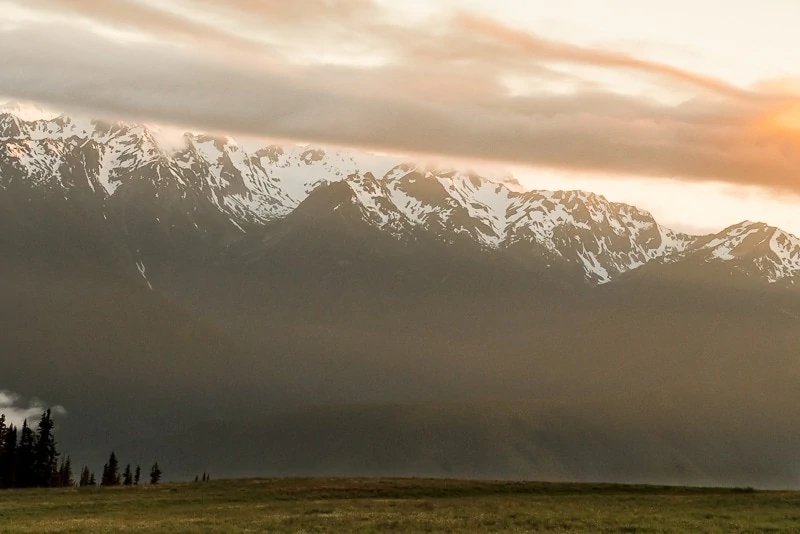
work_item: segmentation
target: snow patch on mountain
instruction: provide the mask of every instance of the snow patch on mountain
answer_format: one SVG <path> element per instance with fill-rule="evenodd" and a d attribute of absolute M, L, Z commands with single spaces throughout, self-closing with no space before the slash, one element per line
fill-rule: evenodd
<path fill-rule="evenodd" d="M 717 234 L 700 240 L 695 246 L 688 249 L 685 256 L 689 258 L 698 258 L 708 263 L 719 262 L 730 264 L 738 271 L 751 276 L 758 276 L 771 283 L 777 282 L 800 275 L 800 238 L 774 227 L 761 223 L 746 221 L 728 228 Z"/>
<path fill-rule="evenodd" d="M 66 192 L 76 186 L 59 172 L 66 165 L 84 165 L 83 173 L 89 178 L 90 189 L 101 188 L 107 197 L 114 196 L 127 182 L 149 175 L 157 186 L 182 188 L 186 194 L 199 191 L 237 226 L 260 224 L 289 215 L 316 187 L 344 179 L 350 174 L 370 171 L 382 175 L 398 163 L 395 159 L 366 153 L 299 145 L 281 146 L 260 146 L 250 143 L 251 149 L 240 146 L 233 138 L 186 133 L 181 141 L 162 148 L 158 141 L 158 132 L 145 125 L 102 122 L 64 116 L 27 115 L 34 120 L 25 120 L 14 113 L 0 112 L 0 155 L 5 154 L 18 175 L 33 183 L 62 188 Z M 70 169 L 73 174 L 80 169 Z"/>
<path fill-rule="evenodd" d="M 352 176 L 347 182 L 354 194 L 354 201 L 362 211 L 365 221 L 397 237 L 411 239 L 411 230 L 423 230 L 446 242 L 452 242 L 453 236 L 466 235 L 483 248 L 497 250 L 528 244 L 547 251 L 550 255 L 578 265 L 583 269 L 588 280 L 597 283 L 606 283 L 623 273 L 657 259 L 671 261 L 691 244 L 695 238 L 674 232 L 659 225 L 649 213 L 629 205 L 612 203 L 600 196 L 580 191 L 565 192 L 535 191 L 521 193 L 510 190 L 506 185 L 490 181 L 474 174 L 420 169 L 410 165 L 400 165 L 378 180 L 371 176 Z"/>

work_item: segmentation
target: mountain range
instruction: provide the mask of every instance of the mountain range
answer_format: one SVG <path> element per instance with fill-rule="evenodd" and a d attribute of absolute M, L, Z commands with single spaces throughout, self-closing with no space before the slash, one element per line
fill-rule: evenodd
<path fill-rule="evenodd" d="M 359 473 L 357 453 L 324 455 L 325 446 L 344 438 L 320 423 L 320 413 L 302 407 L 320 404 L 339 414 L 348 435 L 379 432 L 382 408 L 393 414 L 395 440 L 379 461 L 363 473 L 546 477 L 711 483 L 731 481 L 789 485 L 800 478 L 793 451 L 799 402 L 800 239 L 778 228 L 747 221 L 703 237 L 666 229 L 644 210 L 583 191 L 527 191 L 511 178 L 420 166 L 388 156 L 293 144 L 264 146 L 227 137 L 188 133 L 168 144 L 157 127 L 54 116 L 30 116 L 12 107 L 0 111 L 0 274 L 2 345 L 10 363 L 0 386 L 64 404 L 70 412 L 64 440 L 88 458 L 102 457 L 91 445 L 108 434 L 133 455 L 155 455 L 180 442 L 181 455 L 202 447 L 205 466 L 183 462 L 178 477 L 209 469 L 218 474 Z M 232 432 L 241 440 L 268 444 L 283 464 L 262 460 L 257 446 L 226 460 L 220 443 L 201 442 L 193 428 L 249 417 L 262 421 Z M 487 463 L 471 452 L 450 463 L 419 436 L 419 423 L 435 435 L 451 433 L 486 444 L 485 453 L 505 455 Z M 494 412 L 468 432 L 453 424 L 452 403 L 467 406 L 457 413 Z M 287 458 L 299 434 L 315 445 L 301 466 Z M 626 454 L 646 458 L 642 446 L 670 463 L 640 461 L 625 468 Z M 681 435 L 654 439 L 652 416 Z M 600 442 L 614 470 L 591 467 Z M 737 451 L 727 462 L 717 457 L 723 438 Z M 619 417 L 626 420 L 627 440 L 613 438 Z M 290 412 L 293 441 L 278 436 L 288 416 Z M 614 406 L 587 418 L 585 406 Z M 422 420 L 396 414 L 407 413 L 424 404 Z M 696 442 L 684 428 L 709 430 Z M 570 447 L 555 446 L 566 435 L 578 440 Z M 534 409 L 502 408 L 522 401 Z"/>
<path fill-rule="evenodd" d="M 65 116 L 27 122 L 9 112 L 0 114 L 2 188 L 8 192 L 32 189 L 31 194 L 46 194 L 81 203 L 112 226 L 131 196 L 145 195 L 164 212 L 164 229 L 194 226 L 196 234 L 214 236 L 218 244 L 287 217 L 316 190 L 342 182 L 348 186 L 349 199 L 320 209 L 342 212 L 404 242 L 432 238 L 447 244 L 465 240 L 486 251 L 520 249 L 536 258 L 579 267 L 589 283 L 606 283 L 650 262 L 725 262 L 732 269 L 768 282 L 793 282 L 800 269 L 800 239 L 779 229 L 747 221 L 710 236 L 688 236 L 662 227 L 646 211 L 581 191 L 524 191 L 513 179 L 505 183 L 452 170 L 424 169 L 386 157 L 301 146 L 266 146 L 248 150 L 231 138 L 184 134 L 181 149 L 163 150 L 150 127 L 75 120 Z"/>

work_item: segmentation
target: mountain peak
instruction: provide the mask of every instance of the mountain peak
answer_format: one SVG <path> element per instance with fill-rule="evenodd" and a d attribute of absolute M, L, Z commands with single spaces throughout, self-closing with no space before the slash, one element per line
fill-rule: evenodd
<path fill-rule="evenodd" d="M 782 230 L 761 222 L 744 221 L 724 229 L 721 233 L 702 238 L 687 252 L 688 256 L 700 259 L 706 263 L 723 262 L 731 264 L 735 270 L 744 274 L 763 278 L 770 282 L 775 282 L 800 276 L 800 238 Z"/>

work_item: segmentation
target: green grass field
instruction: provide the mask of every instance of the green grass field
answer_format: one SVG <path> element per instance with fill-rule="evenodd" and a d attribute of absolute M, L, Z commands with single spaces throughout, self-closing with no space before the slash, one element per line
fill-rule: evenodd
<path fill-rule="evenodd" d="M 283 480 L 246 480 L 105 489 L 65 490 L 23 490 L 0 492 L 0 533 L 87 532 L 184 532 L 199 533 L 264 532 L 287 533 L 314 532 L 472 532 L 628 532 L 800 532 L 800 493 L 723 489 L 703 489 L 637 486 L 560 484 L 400 479 L 291 479 Z"/>

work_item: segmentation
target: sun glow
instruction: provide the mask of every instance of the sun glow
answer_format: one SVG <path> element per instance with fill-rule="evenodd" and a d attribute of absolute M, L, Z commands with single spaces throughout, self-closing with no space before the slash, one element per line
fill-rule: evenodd
<path fill-rule="evenodd" d="M 781 110 L 770 118 L 769 123 L 772 127 L 781 130 L 785 130 L 800 131 L 800 103 L 797 103 Z"/>

